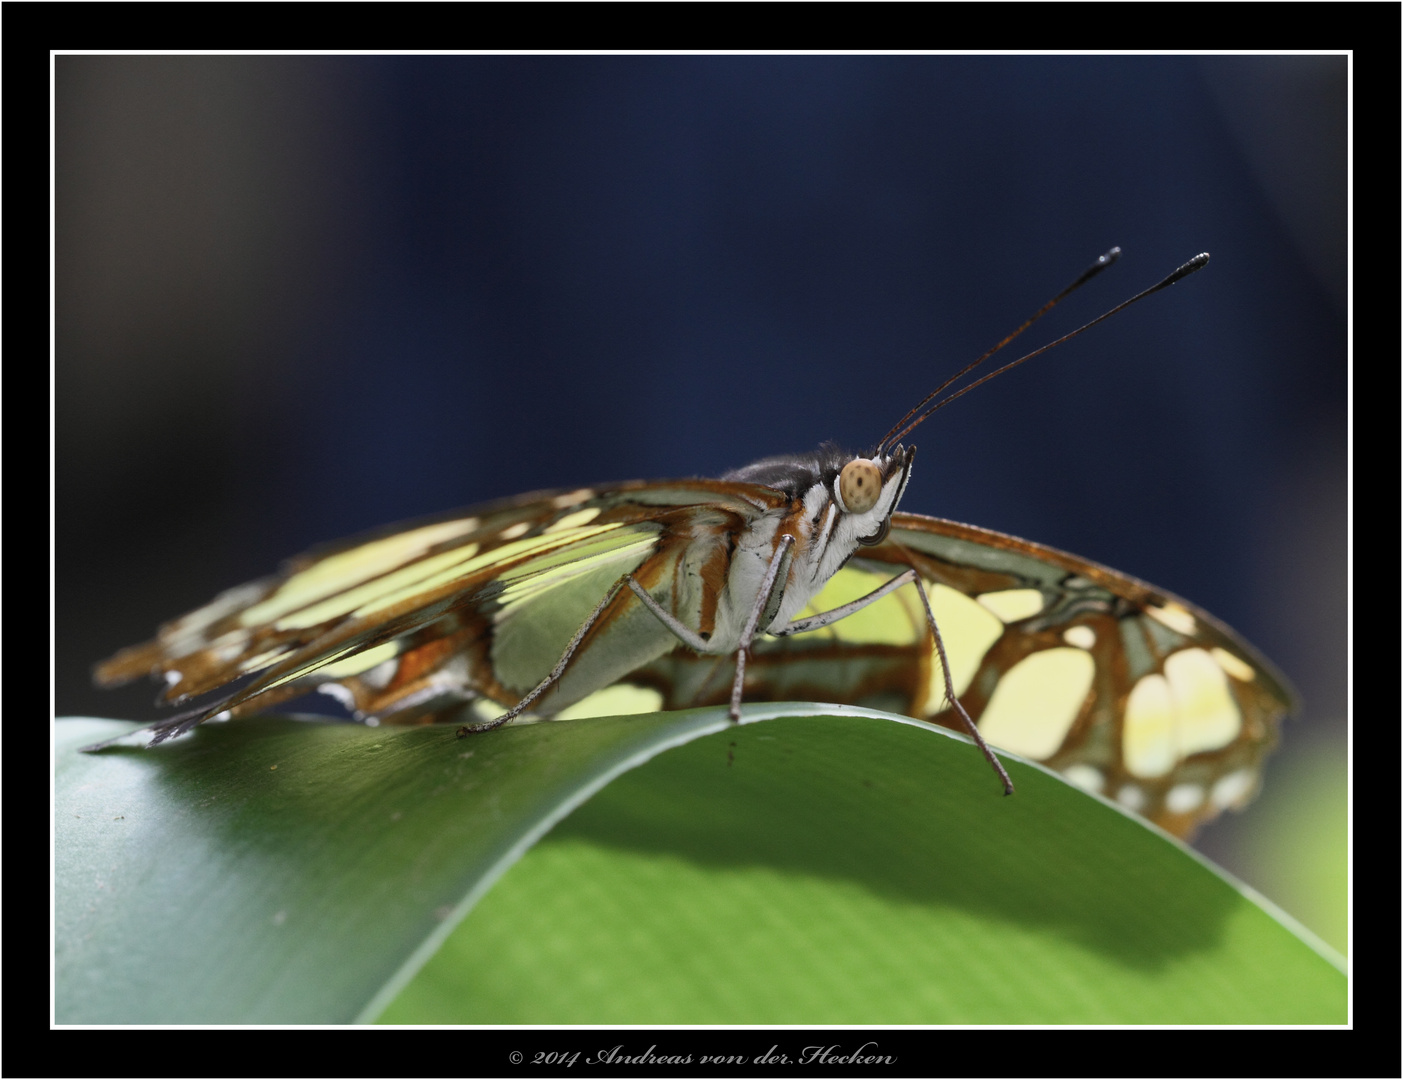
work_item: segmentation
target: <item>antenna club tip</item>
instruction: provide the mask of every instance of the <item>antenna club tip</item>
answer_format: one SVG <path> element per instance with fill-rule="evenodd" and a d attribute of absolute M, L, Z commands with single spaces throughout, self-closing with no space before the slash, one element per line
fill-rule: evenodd
<path fill-rule="evenodd" d="M 1114 246 L 1098 259 L 1098 263 L 1104 266 L 1112 264 L 1119 259 L 1122 253 L 1122 249 L 1118 246 Z"/>
<path fill-rule="evenodd" d="M 1201 253 L 1177 269 L 1164 280 L 1149 291 L 1155 291 L 1178 282 L 1187 276 L 1201 269 L 1209 263 L 1209 253 Z"/>

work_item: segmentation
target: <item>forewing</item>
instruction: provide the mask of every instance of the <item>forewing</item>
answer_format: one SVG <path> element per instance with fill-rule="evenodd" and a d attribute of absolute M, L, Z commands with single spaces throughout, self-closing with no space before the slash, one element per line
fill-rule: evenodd
<path fill-rule="evenodd" d="M 451 703 L 482 699 L 511 704 L 534 682 L 524 672 L 548 670 L 583 619 L 617 578 L 657 558 L 669 533 L 672 551 L 687 541 L 687 526 L 700 507 L 710 514 L 753 515 L 763 489 L 695 481 L 665 484 L 631 483 L 605 489 L 545 492 L 384 530 L 290 559 L 278 575 L 225 592 L 209 604 L 161 628 L 154 641 L 122 651 L 95 669 L 100 685 L 117 685 L 148 674 L 164 683 L 163 704 L 204 703 L 157 726 L 157 742 L 220 712 L 238 715 L 263 709 L 318 688 L 328 688 L 363 716 L 402 721 Z M 502 677 L 502 656 L 515 666 L 519 677 Z"/>

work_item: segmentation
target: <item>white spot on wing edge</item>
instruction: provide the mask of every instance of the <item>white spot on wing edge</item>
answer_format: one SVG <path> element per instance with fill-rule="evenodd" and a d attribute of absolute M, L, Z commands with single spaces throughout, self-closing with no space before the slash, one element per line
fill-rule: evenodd
<path fill-rule="evenodd" d="M 550 505 L 556 509 L 562 509 L 579 504 L 593 497 L 595 493 L 591 488 L 582 488 L 555 497 L 550 500 Z"/>
<path fill-rule="evenodd" d="M 1241 682 L 1249 682 L 1254 680 L 1256 672 L 1252 667 L 1235 655 L 1220 647 L 1214 647 L 1211 651 L 1211 656 L 1215 661 L 1227 674 Z"/>
<path fill-rule="evenodd" d="M 1096 642 L 1096 633 L 1091 627 L 1084 625 L 1077 625 L 1068 628 L 1063 634 L 1063 639 L 1068 645 L 1085 650 L 1089 650 L 1093 648 Z"/>
<path fill-rule="evenodd" d="M 1204 801 L 1205 793 L 1203 785 L 1195 783 L 1181 783 L 1172 787 L 1166 796 L 1165 807 L 1169 812 L 1177 814 L 1187 814 L 1199 808 Z"/>
<path fill-rule="evenodd" d="M 1256 773 L 1250 769 L 1239 769 L 1220 778 L 1214 783 L 1210 797 L 1213 806 L 1220 809 L 1240 806 L 1250 797 L 1256 786 Z"/>
<path fill-rule="evenodd" d="M 1084 763 L 1075 763 L 1062 770 L 1063 775 L 1072 783 L 1078 787 L 1094 793 L 1099 793 L 1103 791 L 1105 786 L 1105 778 L 1101 770 Z"/>
<path fill-rule="evenodd" d="M 316 692 L 332 698 L 352 713 L 356 711 L 354 695 L 347 687 L 337 683 L 326 683 L 316 687 Z"/>
<path fill-rule="evenodd" d="M 1193 615 L 1181 605 L 1171 601 L 1160 607 L 1151 606 L 1146 608 L 1148 614 L 1162 624 L 1179 633 L 1186 636 L 1194 636 L 1198 633 L 1197 622 Z"/>

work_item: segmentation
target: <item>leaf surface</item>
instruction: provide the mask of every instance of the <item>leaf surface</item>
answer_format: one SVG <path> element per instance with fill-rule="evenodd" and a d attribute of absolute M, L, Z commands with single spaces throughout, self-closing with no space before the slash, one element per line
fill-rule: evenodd
<path fill-rule="evenodd" d="M 1003 799 L 992 772 L 965 740 L 920 723 L 846 706 L 748 706 L 745 724 L 733 727 L 719 709 L 516 726 L 460 741 L 449 727 L 377 728 L 266 718 L 211 725 L 163 747 L 78 754 L 76 748 L 132 728 L 118 721 L 64 720 L 55 727 L 55 1016 L 59 1023 L 338 1023 L 369 1019 L 425 1023 L 1344 1023 L 1346 979 L 1333 960 L 1187 849 L 1033 764 L 1008 760 L 1019 793 Z"/>

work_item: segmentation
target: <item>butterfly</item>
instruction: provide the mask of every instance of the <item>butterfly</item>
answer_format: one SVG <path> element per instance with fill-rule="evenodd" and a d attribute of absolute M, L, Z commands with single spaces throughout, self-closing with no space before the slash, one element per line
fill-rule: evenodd
<path fill-rule="evenodd" d="M 992 747 L 1032 758 L 1181 836 L 1252 797 L 1294 694 L 1268 661 L 1226 626 L 1185 600 L 1090 561 L 1005 534 L 896 509 L 911 478 L 916 449 L 902 441 L 938 407 L 1207 264 L 1206 254 L 1087 325 L 937 401 L 938 395 L 1119 256 L 1114 248 L 1009 336 L 923 400 L 864 455 L 826 444 L 813 453 L 767 458 L 714 479 L 643 481 L 534 493 L 393 527 L 320 548 L 288 561 L 276 575 L 231 590 L 94 668 L 98 685 L 111 686 L 149 675 L 164 683 L 160 704 L 203 703 L 151 725 L 153 745 L 209 720 L 257 713 L 315 690 L 331 695 L 365 723 L 454 722 L 461 738 L 515 720 L 558 719 L 728 703 L 735 718 L 742 701 L 814 700 L 870 706 L 919 718 L 971 734 L 1010 794 L 1012 784 Z"/>

